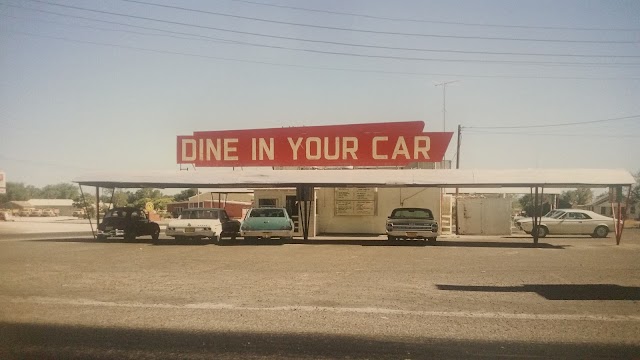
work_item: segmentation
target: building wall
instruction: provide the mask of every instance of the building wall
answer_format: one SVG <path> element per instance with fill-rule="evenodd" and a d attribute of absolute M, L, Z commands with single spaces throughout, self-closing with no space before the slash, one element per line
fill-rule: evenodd
<path fill-rule="evenodd" d="M 601 203 L 587 206 L 587 209 L 595 212 L 602 215 L 606 216 L 613 217 L 613 212 L 610 202 L 601 202 Z M 629 209 L 625 209 L 626 203 L 622 203 L 621 206 L 625 213 L 626 219 L 640 219 L 640 203 L 634 204 L 629 204 Z M 614 207 L 617 217 L 617 208 L 618 204 L 614 203 Z"/>
<path fill-rule="evenodd" d="M 350 215 L 346 216 L 339 216 L 335 214 L 335 188 L 322 188 L 317 190 L 317 230 L 319 234 L 325 233 L 364 234 L 384 234 L 386 231 L 385 227 L 387 218 L 393 209 L 399 207 L 425 207 L 431 209 L 436 219 L 440 219 L 441 211 L 441 190 L 436 188 L 377 188 L 375 214 L 371 216 Z"/>

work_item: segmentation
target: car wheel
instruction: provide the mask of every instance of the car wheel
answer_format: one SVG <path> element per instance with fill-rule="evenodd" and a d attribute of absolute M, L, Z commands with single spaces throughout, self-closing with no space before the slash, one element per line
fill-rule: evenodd
<path fill-rule="evenodd" d="M 593 236 L 596 237 L 601 238 L 605 238 L 608 234 L 609 230 L 607 227 L 603 226 L 598 226 L 594 231 Z"/>
<path fill-rule="evenodd" d="M 389 242 L 390 241 L 395 241 L 397 238 L 394 236 L 390 235 L 389 234 L 387 238 Z"/>
<path fill-rule="evenodd" d="M 547 236 L 548 234 L 548 229 L 544 226 L 538 226 L 538 236 L 539 238 L 543 238 Z"/>
<path fill-rule="evenodd" d="M 156 224 L 153 228 L 152 236 L 152 240 L 157 241 L 159 239 L 160 233 L 160 229 L 159 225 Z"/>
<path fill-rule="evenodd" d="M 210 238 L 211 240 L 214 244 L 218 244 L 220 243 L 222 239 L 222 235 L 220 234 L 216 234 Z"/>

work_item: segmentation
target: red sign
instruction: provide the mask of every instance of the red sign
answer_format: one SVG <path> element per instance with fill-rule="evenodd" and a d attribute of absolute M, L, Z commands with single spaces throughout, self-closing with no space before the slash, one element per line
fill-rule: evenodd
<path fill-rule="evenodd" d="M 199 167 L 260 166 L 401 166 L 413 162 L 441 162 L 454 133 L 448 132 L 423 132 L 424 125 L 423 121 L 403 122 L 279 128 L 248 130 L 236 130 L 195 132 L 190 136 L 177 136 L 177 163 L 182 164 L 193 164 Z"/>

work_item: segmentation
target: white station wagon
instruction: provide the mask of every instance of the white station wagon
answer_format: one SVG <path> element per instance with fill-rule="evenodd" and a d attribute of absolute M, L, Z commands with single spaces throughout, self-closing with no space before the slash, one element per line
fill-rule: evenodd
<path fill-rule="evenodd" d="M 538 230 L 538 237 L 544 237 L 549 234 L 583 234 L 603 238 L 607 236 L 609 232 L 614 230 L 614 219 L 587 210 L 571 209 L 557 209 L 551 211 L 542 217 Z M 516 226 L 530 235 L 533 227 L 532 218 L 522 218 L 516 221 Z"/>

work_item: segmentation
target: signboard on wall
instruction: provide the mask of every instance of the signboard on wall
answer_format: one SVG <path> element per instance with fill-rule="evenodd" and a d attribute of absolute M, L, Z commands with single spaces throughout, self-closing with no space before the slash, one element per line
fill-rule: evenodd
<path fill-rule="evenodd" d="M 334 207 L 336 216 L 351 216 L 355 215 L 362 216 L 373 216 L 376 212 L 376 188 L 335 188 L 335 205 Z"/>
<path fill-rule="evenodd" d="M 6 194 L 6 176 L 4 172 L 0 172 L 0 194 Z"/>
<path fill-rule="evenodd" d="M 244 130 L 207 131 L 195 132 L 191 135 L 177 137 L 177 164 L 192 164 L 198 167 L 266 166 L 402 166 L 414 162 L 440 162 L 443 158 L 453 134 L 449 132 L 424 132 L 424 122 L 420 121 L 404 122 L 298 127 Z"/>

